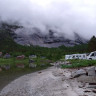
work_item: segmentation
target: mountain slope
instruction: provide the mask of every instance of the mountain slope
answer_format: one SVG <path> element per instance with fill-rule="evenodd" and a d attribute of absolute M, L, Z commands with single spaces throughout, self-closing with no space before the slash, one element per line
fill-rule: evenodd
<path fill-rule="evenodd" d="M 54 47 L 58 47 L 63 45 L 66 46 L 72 46 L 82 44 L 86 44 L 87 42 L 87 40 L 81 37 L 76 33 L 74 33 L 75 39 L 74 40 L 68 39 L 66 39 L 66 38 L 62 36 L 58 37 L 54 36 L 54 33 L 56 33 L 51 30 L 49 30 L 49 34 L 45 35 L 38 31 L 36 31 L 37 30 L 35 27 L 35 31 L 36 32 L 32 32 L 33 34 L 28 35 L 24 34 L 21 32 L 19 32 L 19 35 L 18 33 L 14 39 L 16 43 L 17 41 L 18 44 L 25 45 L 30 45 L 28 46 L 33 45 L 37 45 L 43 47 L 50 47 L 48 48 Z"/>
<path fill-rule="evenodd" d="M 58 37 L 54 35 L 56 33 L 52 30 L 49 30 L 49 33 L 45 35 L 46 34 L 42 34 L 42 32 L 37 28 L 32 28 L 32 30 L 27 29 L 17 25 L 13 24 L 1 23 L 0 26 L 0 38 L 2 42 L 6 42 L 5 41 L 9 43 L 9 45 L 11 40 L 14 44 L 14 40 L 17 44 L 30 46 L 31 45 L 45 47 L 50 47 L 48 48 L 54 47 L 58 47 L 63 45 L 66 46 L 72 46 L 82 44 L 86 44 L 87 42 L 87 40 L 83 38 L 76 33 L 74 33 L 75 38 L 74 40 L 68 39 L 67 40 L 64 36 L 60 36 Z M 5 43 L 4 43 L 5 45 L 7 44 Z"/>

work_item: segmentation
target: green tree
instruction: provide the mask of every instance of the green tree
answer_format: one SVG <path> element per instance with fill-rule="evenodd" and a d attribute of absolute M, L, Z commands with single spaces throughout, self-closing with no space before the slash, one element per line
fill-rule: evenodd
<path fill-rule="evenodd" d="M 88 48 L 90 52 L 92 51 L 96 51 L 96 37 L 94 35 L 90 40 L 88 44 Z"/>

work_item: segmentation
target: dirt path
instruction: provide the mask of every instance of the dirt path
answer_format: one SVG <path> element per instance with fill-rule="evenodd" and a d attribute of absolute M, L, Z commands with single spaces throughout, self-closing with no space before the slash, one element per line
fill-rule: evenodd
<path fill-rule="evenodd" d="M 87 89 L 85 88 L 86 89 L 77 87 L 82 84 L 80 83 L 78 83 L 76 79 L 70 79 L 71 71 L 72 70 L 64 69 L 65 70 L 61 69 L 57 69 L 53 67 L 48 69 L 47 69 L 40 72 L 38 72 L 30 74 L 23 76 L 16 80 L 11 83 L 7 86 L 1 91 L 0 96 L 96 96 L 96 95 L 95 95 L 91 93 L 88 95 L 86 94 L 88 93 L 84 93 L 84 89 L 85 90 Z"/>

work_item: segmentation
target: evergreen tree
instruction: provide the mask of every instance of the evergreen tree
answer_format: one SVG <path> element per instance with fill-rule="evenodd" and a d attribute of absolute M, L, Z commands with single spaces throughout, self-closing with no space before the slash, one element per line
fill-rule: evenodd
<path fill-rule="evenodd" d="M 96 37 L 94 35 L 90 40 L 88 44 L 89 51 L 91 52 L 92 51 L 96 51 Z"/>

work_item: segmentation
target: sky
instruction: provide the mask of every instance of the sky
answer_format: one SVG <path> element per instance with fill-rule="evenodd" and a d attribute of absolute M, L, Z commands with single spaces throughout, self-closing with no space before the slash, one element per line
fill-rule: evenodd
<path fill-rule="evenodd" d="M 54 35 L 59 36 L 65 36 L 69 38 L 72 37 L 73 39 L 74 35 L 73 33 L 75 32 L 79 34 L 83 37 L 87 39 L 91 38 L 94 35 L 96 35 L 96 0 L 0 0 L 0 16 L 1 20 L 6 21 L 10 23 L 14 22 L 18 22 L 24 26 L 24 27 L 28 29 L 35 27 L 40 29 L 43 34 L 47 34 L 48 33 L 48 29 L 51 29 L 55 31 L 57 33 Z M 27 31 L 28 34 L 32 32 L 33 31 Z"/>

